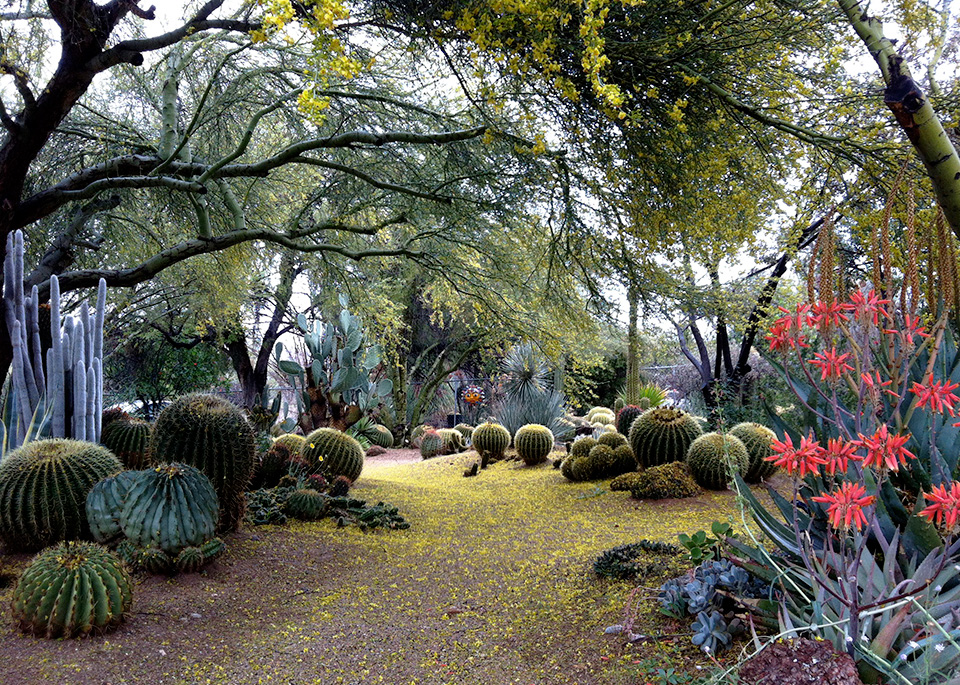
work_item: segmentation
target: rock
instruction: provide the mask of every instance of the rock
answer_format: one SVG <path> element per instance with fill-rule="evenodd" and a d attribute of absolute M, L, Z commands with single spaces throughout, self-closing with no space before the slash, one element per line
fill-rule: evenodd
<path fill-rule="evenodd" d="M 372 457 L 381 455 L 386 453 L 387 451 L 386 449 L 378 445 L 374 445 L 366 450 L 366 456 Z"/>
<path fill-rule="evenodd" d="M 614 635 L 622 633 L 624 629 L 623 625 L 618 624 L 609 626 L 604 630 L 604 634 L 614 634 Z"/>
<path fill-rule="evenodd" d="M 837 652 L 831 643 L 800 638 L 795 640 L 775 641 L 744 663 L 739 672 L 739 684 L 744 685 L 811 685 L 825 683 L 832 685 L 863 685 L 853 660 L 848 654 Z"/>

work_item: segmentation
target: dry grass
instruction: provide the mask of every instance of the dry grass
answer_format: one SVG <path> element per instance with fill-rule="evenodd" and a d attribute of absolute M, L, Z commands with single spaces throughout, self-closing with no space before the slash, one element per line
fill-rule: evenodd
<path fill-rule="evenodd" d="M 412 524 L 411 530 L 363 533 L 354 528 L 336 529 L 331 521 L 251 528 L 231 539 L 228 554 L 203 575 L 142 579 L 135 595 L 134 612 L 125 626 L 109 636 L 77 641 L 49 642 L 19 635 L 12 629 L 0 645 L 2 683 L 293 683 L 484 684 L 643 683 L 653 665 L 708 666 L 684 636 L 624 646 L 622 638 L 602 634 L 605 626 L 621 622 L 631 584 L 595 579 L 590 564 L 602 550 L 644 538 L 668 541 L 734 515 L 733 493 L 708 493 L 695 499 L 657 502 L 631 501 L 626 493 L 599 492 L 607 483 L 569 483 L 549 465 L 531 468 L 512 461 L 496 464 L 472 479 L 461 476 L 468 456 L 409 463 L 371 461 L 353 492 L 359 498 L 392 502 Z M 669 624 L 649 605 L 638 629 L 645 632 L 689 632 L 688 626 Z M 0 591 L 0 601 L 8 602 L 10 589 Z M 22 566 L 26 557 L 14 557 L 14 566 Z"/>

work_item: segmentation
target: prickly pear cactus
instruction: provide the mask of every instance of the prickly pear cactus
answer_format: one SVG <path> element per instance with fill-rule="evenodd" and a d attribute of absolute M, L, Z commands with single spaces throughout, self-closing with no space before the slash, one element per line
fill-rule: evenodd
<path fill-rule="evenodd" d="M 96 483 L 123 470 L 122 465 L 111 452 L 97 444 L 67 439 L 51 439 L 31 442 L 9 453 L 0 464 L 0 537 L 10 550 L 30 551 L 37 550 L 62 540 L 90 538 L 85 509 L 87 495 Z"/>
<path fill-rule="evenodd" d="M 514 438 L 514 442 L 518 455 L 526 465 L 536 465 L 544 462 L 554 445 L 554 437 L 552 432 L 546 427 L 539 424 L 528 424 L 518 429 Z"/>
<path fill-rule="evenodd" d="M 100 442 L 120 459 L 126 468 L 135 470 L 147 468 L 150 464 L 147 456 L 152 426 L 148 422 L 136 419 L 131 418 L 112 421 L 103 428 Z"/>
<path fill-rule="evenodd" d="M 509 431 L 500 424 L 487 422 L 478 426 L 474 429 L 472 437 L 473 447 L 478 453 L 484 463 L 502 459 L 506 450 L 510 446 L 511 437 Z"/>
<path fill-rule="evenodd" d="M 658 407 L 645 412 L 635 420 L 631 427 L 629 439 L 635 456 L 641 467 L 645 468 L 684 460 L 691 443 L 703 433 L 700 423 L 694 416 L 674 407 Z"/>
<path fill-rule="evenodd" d="M 355 482 L 361 474 L 364 463 L 364 451 L 358 441 L 340 431 L 330 428 L 320 428 L 307 435 L 301 454 L 311 471 L 323 475 L 329 482 L 342 475 Z"/>
<path fill-rule="evenodd" d="M 728 483 L 732 480 L 735 473 L 743 473 L 749 467 L 749 456 L 745 447 L 739 439 L 730 434 L 708 433 L 695 439 L 688 450 L 686 461 L 695 481 L 702 487 L 714 490 L 726 489 Z"/>
<path fill-rule="evenodd" d="M 186 464 L 160 464 L 155 468 L 137 472 L 120 515 L 120 525 L 125 536 L 136 546 L 142 548 L 157 548 L 174 558 L 186 547 L 197 546 L 214 536 L 219 511 L 217 495 L 209 479 L 197 469 Z"/>
<path fill-rule="evenodd" d="M 120 522 L 120 516 L 129 491 L 136 479 L 136 471 L 124 471 L 114 476 L 102 480 L 92 488 L 86 499 L 86 512 L 89 528 L 95 540 L 103 544 L 109 544 L 121 538 L 123 534 Z"/>
<path fill-rule="evenodd" d="M 617 431 L 623 435 L 628 437 L 631 426 L 634 420 L 642 414 L 645 410 L 641 407 L 637 405 L 627 405 L 618 412 L 616 420 Z"/>
<path fill-rule="evenodd" d="M 99 545 L 83 542 L 65 542 L 41 552 L 28 566 L 13 589 L 12 607 L 14 619 L 23 631 L 47 638 L 76 637 L 95 632 L 105 632 L 120 624 L 132 601 L 132 582 L 120 558 Z"/>
<path fill-rule="evenodd" d="M 758 423 L 746 422 L 735 425 L 729 433 L 741 440 L 748 452 L 750 461 L 744 479 L 749 483 L 757 483 L 775 474 L 779 468 L 772 462 L 766 461 L 766 457 L 774 453 L 771 447 L 772 441 L 776 439 L 776 434 L 770 429 Z"/>
<path fill-rule="evenodd" d="M 427 459 L 435 457 L 443 453 L 443 447 L 444 443 L 443 438 L 438 431 L 430 429 L 424 432 L 420 438 L 420 449 L 422 458 Z"/>
<path fill-rule="evenodd" d="M 255 433 L 242 411 L 224 399 L 212 395 L 195 394 L 182 397 L 163 410 L 157 420 L 151 440 L 150 457 L 154 463 L 182 463 L 196 467 L 210 479 L 218 496 L 220 507 L 219 532 L 235 531 L 242 522 L 245 510 L 244 494 L 250 481 L 255 464 L 256 454 Z"/>

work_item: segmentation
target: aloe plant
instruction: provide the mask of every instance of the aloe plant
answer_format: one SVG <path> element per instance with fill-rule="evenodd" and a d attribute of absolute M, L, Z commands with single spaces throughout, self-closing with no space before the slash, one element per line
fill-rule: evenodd
<path fill-rule="evenodd" d="M 382 360 L 382 352 L 379 344 L 367 344 L 361 319 L 349 311 L 347 297 L 340 295 L 342 309 L 337 319 L 326 323 L 315 321 L 311 325 L 302 313 L 297 316 L 297 323 L 303 335 L 303 342 L 309 356 L 306 367 L 291 359 L 283 359 L 284 346 L 280 342 L 275 346 L 275 356 L 279 369 L 288 376 L 296 390 L 298 417 L 298 423 L 305 434 L 321 427 L 332 427 L 344 431 L 391 397 L 394 386 L 389 379 L 372 380 L 371 376 Z"/>

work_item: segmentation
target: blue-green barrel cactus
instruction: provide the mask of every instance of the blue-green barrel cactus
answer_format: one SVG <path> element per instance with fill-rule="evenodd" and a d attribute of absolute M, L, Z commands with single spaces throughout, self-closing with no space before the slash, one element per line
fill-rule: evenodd
<path fill-rule="evenodd" d="M 122 465 L 111 452 L 98 444 L 68 439 L 50 439 L 30 442 L 8 454 L 0 464 L 0 537 L 10 551 L 34 551 L 62 540 L 88 539 L 90 535 L 85 508 L 87 495 L 98 482 L 123 470 Z"/>
<path fill-rule="evenodd" d="M 150 457 L 154 463 L 181 463 L 196 467 L 209 478 L 217 494 L 220 506 L 219 531 L 226 532 L 237 530 L 242 522 L 245 512 L 245 494 L 256 463 L 256 443 L 254 431 L 243 412 L 228 401 L 213 395 L 193 394 L 179 398 L 161 412 L 156 422 L 151 440 Z"/>
<path fill-rule="evenodd" d="M 644 468 L 685 460 L 686 454 L 692 442 L 703 433 L 699 420 L 691 414 L 674 407 L 658 407 L 649 410 L 640 415 L 631 426 L 629 438 L 632 449 L 639 465 Z"/>
<path fill-rule="evenodd" d="M 124 471 L 116 475 L 102 480 L 93 487 L 87 497 L 85 506 L 88 524 L 91 532 L 95 540 L 103 544 L 110 544 L 120 539 L 123 535 L 120 518 L 129 491 L 135 481 L 138 471 Z"/>

